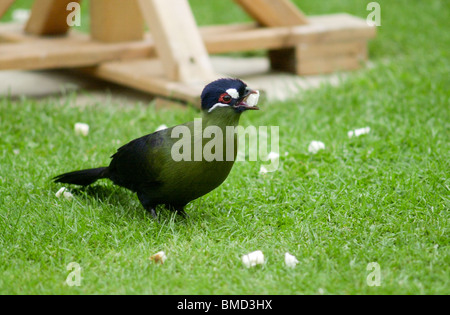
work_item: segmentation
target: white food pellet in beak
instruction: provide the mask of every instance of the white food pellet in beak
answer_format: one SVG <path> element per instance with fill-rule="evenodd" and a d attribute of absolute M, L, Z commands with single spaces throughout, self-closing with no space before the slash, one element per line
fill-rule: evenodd
<path fill-rule="evenodd" d="M 258 103 L 260 94 L 259 91 L 256 91 L 256 93 L 253 93 L 248 96 L 246 101 L 247 105 L 251 106 L 252 107 L 256 106 Z"/>

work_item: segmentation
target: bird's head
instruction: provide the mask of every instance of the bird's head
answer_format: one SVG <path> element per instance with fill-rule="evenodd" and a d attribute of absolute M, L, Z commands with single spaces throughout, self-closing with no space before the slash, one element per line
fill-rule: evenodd
<path fill-rule="evenodd" d="M 209 83 L 204 89 L 201 96 L 202 110 L 208 113 L 217 112 L 235 114 L 239 114 L 247 110 L 259 110 L 258 106 L 250 106 L 246 101 L 249 96 L 253 94 L 257 94 L 258 92 L 247 87 L 245 83 L 239 79 L 223 78 Z"/>

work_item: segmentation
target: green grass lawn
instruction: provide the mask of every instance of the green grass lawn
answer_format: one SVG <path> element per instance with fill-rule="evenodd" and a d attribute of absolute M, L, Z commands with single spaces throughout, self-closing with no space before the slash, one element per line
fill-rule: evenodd
<path fill-rule="evenodd" d="M 338 87 L 327 86 L 304 92 L 298 98 L 281 103 L 260 102 L 261 111 L 245 113 L 240 121 L 245 125 L 280 126 L 280 170 L 263 175 L 258 172 L 262 162 L 237 162 L 229 178 L 220 188 L 188 205 L 189 219 L 181 219 L 164 210 L 158 222 L 143 210 L 135 195 L 106 181 L 100 182 L 87 190 L 70 189 L 76 197 L 71 201 L 56 198 L 55 193 L 61 186 L 51 182 L 52 177 L 64 171 L 107 165 L 110 156 L 121 144 L 152 131 L 161 124 L 174 125 L 199 117 L 196 109 L 156 111 L 152 105 L 123 106 L 114 102 L 83 107 L 77 106 L 77 94 L 70 94 L 63 103 L 58 98 L 13 100 L 3 97 L 0 101 L 0 294 L 383 294 L 450 294 L 449 221 L 450 193 L 450 126 L 449 107 L 450 66 L 449 1 L 398 1 L 381 1 L 382 21 L 378 36 L 370 43 L 370 55 L 375 67 L 355 72 Z M 234 22 L 248 19 L 230 1 L 220 0 L 206 10 L 201 0 L 192 0 L 200 24 Z M 346 12 L 366 17 L 366 1 L 297 1 L 308 14 Z M 241 263 L 241 256 L 259 248 L 267 259 L 264 266 L 248 269 Z M 70 272 L 66 268 L 72 261 L 81 265 L 81 286 L 70 287 L 65 282 Z M 371 261 L 380 264 L 381 286 L 369 287 L 366 280 L 371 271 L 365 269 Z M 80 121 L 92 126 L 88 137 L 74 136 L 73 125 Z M 313 140 L 321 140 L 327 147 L 316 155 L 308 154 L 308 144 Z M 148 258 L 162 249 L 169 257 L 164 265 L 155 265 Z M 368 135 L 349 139 L 346 131 L 368 126 L 372 129 Z M 300 263 L 293 270 L 284 266 L 284 252 L 294 254 Z"/>

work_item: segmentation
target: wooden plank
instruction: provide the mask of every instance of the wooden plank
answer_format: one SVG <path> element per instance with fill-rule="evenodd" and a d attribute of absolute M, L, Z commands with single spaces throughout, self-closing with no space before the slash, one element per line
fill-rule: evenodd
<path fill-rule="evenodd" d="M 0 24 L 0 42 L 16 42 L 31 41 L 42 40 L 46 38 L 41 37 L 31 36 L 23 31 L 23 25 L 20 23 L 11 22 L 11 23 Z M 202 37 L 204 38 L 207 36 L 216 36 L 219 34 L 253 30 L 257 29 L 258 27 L 256 23 L 235 23 L 237 24 L 221 25 L 216 25 L 204 26 L 200 27 L 200 32 Z M 88 35 L 76 31 L 72 31 L 70 35 L 71 37 L 75 36 L 79 38 L 84 37 L 82 38 L 88 39 Z M 149 39 L 153 42 L 151 38 L 151 34 L 147 33 L 144 36 L 144 41 Z"/>
<path fill-rule="evenodd" d="M 355 18 L 346 14 L 327 15 L 329 23 L 323 24 L 324 19 L 321 17 L 317 19 L 313 17 L 309 18 L 310 24 L 302 26 L 288 27 L 257 28 L 235 32 L 228 33 L 224 32 L 219 35 L 209 35 L 204 38 L 207 48 L 210 53 L 220 53 L 236 51 L 245 51 L 261 49 L 267 49 L 272 50 L 290 47 L 295 47 L 300 44 L 336 43 L 351 40 L 367 40 L 375 36 L 376 32 L 375 27 L 368 26 L 364 19 Z"/>
<path fill-rule="evenodd" d="M 0 18 L 4 15 L 9 8 L 16 0 L 2 0 L 0 3 Z"/>
<path fill-rule="evenodd" d="M 97 67 L 84 69 L 83 71 L 91 75 L 110 81 L 128 86 L 142 91 L 170 98 L 184 100 L 200 107 L 200 95 L 203 88 L 209 81 L 201 81 L 188 83 L 184 83 L 167 79 L 165 72 L 164 65 L 158 59 L 144 59 L 142 60 L 135 60 L 103 63 Z"/>
<path fill-rule="evenodd" d="M 261 28 L 253 23 L 247 23 L 227 25 L 207 26 L 200 28 L 200 33 L 209 53 L 223 53 L 235 51 L 242 51 L 262 49 L 274 49 L 290 47 L 294 47 L 299 44 L 324 43 L 336 41 L 347 41 L 349 38 L 366 40 L 375 36 L 376 32 L 376 28 L 367 25 L 364 19 L 357 18 L 346 14 L 334 14 L 318 17 L 309 17 L 310 25 L 294 27 Z M 15 41 L 24 40 L 36 40 L 36 37 L 28 36 L 22 32 L 19 25 L 10 24 L 0 25 L 0 39 Z M 73 31 L 71 37 L 79 34 Z M 146 36 L 146 41 L 152 36 Z"/>
<path fill-rule="evenodd" d="M 144 24 L 143 17 L 138 4 L 137 0 L 129 0 L 125 1 L 121 0 L 95 0 L 90 2 L 91 30 L 91 35 L 93 39 L 105 42 L 112 42 L 133 41 L 142 40 L 144 36 Z"/>
<path fill-rule="evenodd" d="M 68 16 L 67 5 L 71 2 L 80 2 L 80 0 L 35 0 L 31 11 L 31 15 L 25 27 L 26 32 L 36 35 L 61 35 L 66 34 L 69 29 L 67 22 L 67 14 Z"/>
<path fill-rule="evenodd" d="M 201 26 L 199 29 L 201 34 L 203 38 L 206 36 L 216 36 L 225 33 L 229 34 L 230 33 L 238 33 L 244 31 L 250 31 L 259 28 L 259 26 L 256 22 L 246 23 L 238 23 L 222 25 L 215 25 Z"/>
<path fill-rule="evenodd" d="M 295 71 L 299 75 L 297 68 L 301 64 L 307 64 L 312 61 L 317 63 L 316 59 L 325 60 L 330 60 L 337 57 L 350 57 L 363 60 L 367 59 L 367 44 L 366 40 L 350 40 L 342 42 L 328 42 L 316 44 L 301 44 L 294 48 L 286 48 L 270 52 L 271 56 L 276 57 L 272 59 L 272 67 L 278 71 L 291 72 Z"/>
<path fill-rule="evenodd" d="M 154 39 L 159 58 L 162 60 L 167 77 L 173 81 L 189 82 L 209 80 L 215 76 L 208 54 L 200 34 L 194 17 L 187 0 L 139 0 L 145 21 L 149 27 Z"/>
<path fill-rule="evenodd" d="M 279 71 L 285 71 L 295 73 L 299 75 L 325 73 L 341 70 L 353 70 L 360 66 L 360 59 L 367 60 L 367 40 L 375 36 L 376 32 L 375 28 L 364 25 L 362 20 L 346 14 L 338 14 L 331 17 L 326 17 L 322 16 L 314 18 L 313 23 L 316 28 L 323 28 L 327 32 L 313 31 L 312 36 L 307 36 L 302 39 L 299 45 L 294 45 L 294 48 L 284 48 L 280 50 L 276 50 L 268 51 L 272 69 Z M 308 31 L 309 24 L 303 28 L 303 31 Z"/>
<path fill-rule="evenodd" d="M 264 26 L 272 27 L 305 25 L 309 24 L 309 22 L 305 15 L 289 0 L 234 0 L 244 8 L 250 16 Z M 284 48 L 281 50 L 271 49 L 268 54 L 272 69 L 281 71 L 280 64 L 284 66 L 289 65 L 291 66 L 296 64 L 295 57 L 296 59 L 295 48 L 291 48 L 292 52 Z M 287 58 L 291 58 L 293 60 L 288 60 Z"/>
<path fill-rule="evenodd" d="M 5 42 L 16 43 L 38 41 L 46 42 L 59 41 L 71 40 L 76 39 L 89 40 L 89 36 L 83 33 L 75 31 L 71 31 L 67 37 L 61 36 L 52 36 L 48 37 L 36 36 L 32 34 L 24 32 L 23 28 L 23 24 L 14 22 L 10 23 L 0 24 L 0 42 Z"/>
<path fill-rule="evenodd" d="M 16 42 L 20 42 L 26 40 L 27 36 L 26 35 L 23 31 L 23 25 L 18 23 L 7 23 L 5 24 L 0 24 L 0 43 Z"/>
<path fill-rule="evenodd" d="M 300 45 L 295 49 L 288 48 L 271 52 L 280 54 L 275 60 L 276 62 L 272 65 L 276 70 L 286 72 L 294 72 L 299 75 L 323 74 L 343 70 L 353 70 L 359 68 L 364 61 L 367 60 L 367 44 L 363 41 L 358 40 L 356 41 L 350 41 L 342 43 L 330 43 L 315 45 Z"/>
<path fill-rule="evenodd" d="M 367 50 L 367 40 L 349 40 L 351 41 L 346 41 L 334 43 L 305 44 L 297 45 L 297 53 L 300 58 L 309 59 L 326 58 L 330 57 L 347 55 L 348 56 L 352 56 L 360 54 L 364 56 Z"/>
<path fill-rule="evenodd" d="M 332 58 L 298 59 L 298 69 L 297 73 L 300 75 L 308 75 L 325 74 L 334 72 L 339 71 L 346 71 L 360 69 L 364 61 L 364 60 L 355 56 L 342 56 L 336 56 Z"/>
<path fill-rule="evenodd" d="M 354 19 L 345 15 L 331 16 L 327 16 L 331 23 L 318 22 L 314 17 L 310 18 L 311 24 L 297 27 L 259 28 L 252 24 L 233 25 L 229 26 L 209 26 L 200 30 L 209 53 L 219 53 L 263 49 L 278 49 L 299 46 L 300 51 L 306 53 L 327 55 L 327 46 L 333 44 L 335 49 L 345 50 L 338 47 L 348 42 L 363 42 L 375 35 L 375 27 L 369 27 L 362 18 L 359 25 Z M 146 36 L 144 41 L 136 42 L 111 43 L 91 42 L 89 36 L 72 31 L 69 37 L 43 38 L 27 35 L 20 30 L 20 25 L 6 24 L 0 26 L 0 42 L 12 39 L 24 42 L 16 46 L 9 44 L 2 44 L 0 48 L 0 69 L 35 69 L 58 68 L 81 66 L 92 66 L 102 62 L 120 59 L 151 57 L 155 56 L 155 44 L 151 36 Z M 330 48 L 330 53 L 334 50 Z"/>
<path fill-rule="evenodd" d="M 10 43 L 0 45 L 0 70 L 13 69 L 30 70 L 43 69 L 85 67 L 95 65 L 106 61 L 141 58 L 149 57 L 155 55 L 153 46 L 147 42 L 133 42 L 110 44 L 106 44 L 84 40 L 59 40 L 55 41 L 47 40 L 8 44 Z"/>
<path fill-rule="evenodd" d="M 269 27 L 303 25 L 308 24 L 308 20 L 301 10 L 294 5 L 290 0 L 235 0 L 250 16 L 262 25 Z"/>

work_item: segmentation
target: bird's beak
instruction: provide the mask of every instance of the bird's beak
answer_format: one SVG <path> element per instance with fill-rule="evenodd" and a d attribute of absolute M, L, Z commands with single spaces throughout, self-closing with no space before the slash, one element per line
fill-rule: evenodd
<path fill-rule="evenodd" d="M 234 107 L 237 108 L 244 110 L 259 110 L 259 109 L 256 105 L 254 106 L 249 105 L 246 101 L 248 97 L 252 94 L 258 94 L 258 91 L 247 88 L 245 95 L 240 99 L 239 99 Z"/>

